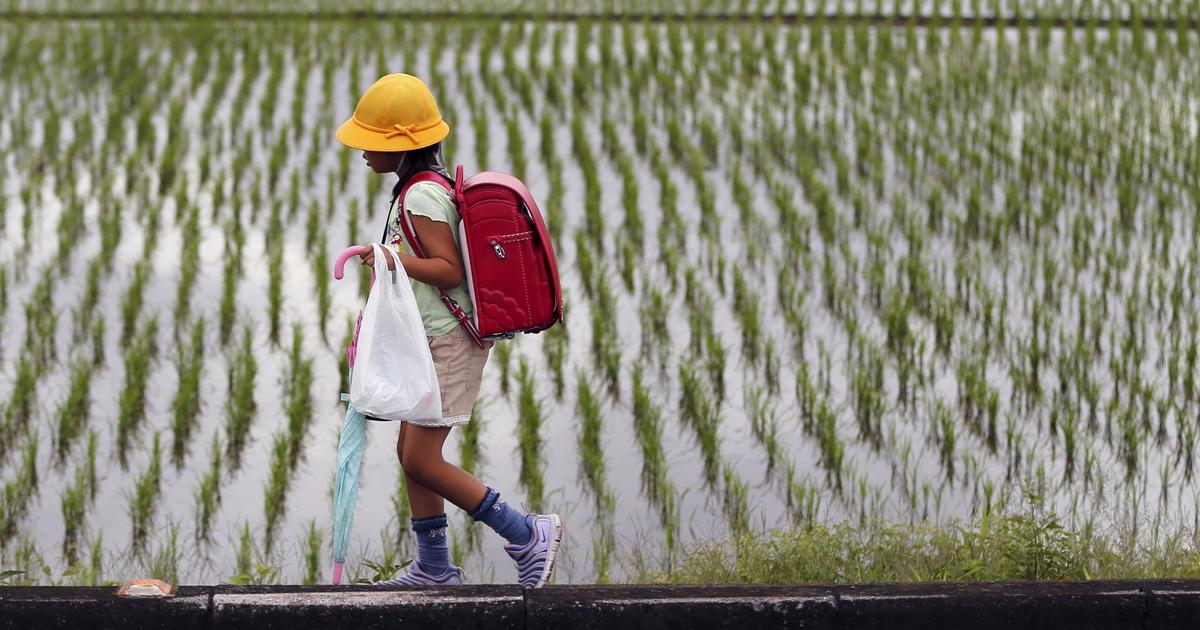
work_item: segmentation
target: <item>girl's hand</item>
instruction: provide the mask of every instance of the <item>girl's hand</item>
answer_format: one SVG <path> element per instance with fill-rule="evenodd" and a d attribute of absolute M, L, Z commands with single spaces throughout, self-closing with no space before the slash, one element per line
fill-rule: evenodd
<path fill-rule="evenodd" d="M 375 251 L 374 247 L 368 244 L 367 249 L 365 254 L 360 255 L 363 266 L 374 267 Z M 388 253 L 386 260 L 389 271 L 396 271 L 396 264 L 395 253 L 389 246 L 383 246 Z"/>

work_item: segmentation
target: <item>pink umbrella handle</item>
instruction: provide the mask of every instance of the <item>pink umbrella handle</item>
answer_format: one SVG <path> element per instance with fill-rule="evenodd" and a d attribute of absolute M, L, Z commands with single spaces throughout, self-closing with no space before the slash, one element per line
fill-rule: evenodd
<path fill-rule="evenodd" d="M 332 582 L 335 585 L 339 585 L 342 579 L 344 564 L 343 562 L 334 562 Z"/>
<path fill-rule="evenodd" d="M 344 267 L 346 262 L 352 257 L 364 255 L 372 250 L 371 245 L 364 245 L 362 246 L 354 246 L 347 248 L 339 255 L 334 264 L 334 275 L 335 279 L 340 280 L 344 278 Z"/>

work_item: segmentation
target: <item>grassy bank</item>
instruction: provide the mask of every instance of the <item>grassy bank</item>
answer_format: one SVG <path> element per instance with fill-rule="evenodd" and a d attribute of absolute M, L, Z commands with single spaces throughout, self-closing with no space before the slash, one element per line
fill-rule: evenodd
<path fill-rule="evenodd" d="M 1040 513 L 983 517 L 976 521 L 937 526 L 898 524 L 820 524 L 800 529 L 745 534 L 728 540 L 712 541 L 684 548 L 676 567 L 639 567 L 634 575 L 637 582 L 666 583 L 844 583 L 1013 580 L 1068 580 L 1200 577 L 1200 540 L 1193 531 L 1157 532 L 1147 538 L 1131 531 L 1102 533 L 1088 528 L 1077 530 L 1066 528 L 1055 515 Z"/>

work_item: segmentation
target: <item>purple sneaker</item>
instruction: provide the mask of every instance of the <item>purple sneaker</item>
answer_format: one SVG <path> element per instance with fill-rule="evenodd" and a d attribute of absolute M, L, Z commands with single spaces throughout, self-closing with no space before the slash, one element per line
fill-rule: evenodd
<path fill-rule="evenodd" d="M 505 545 L 505 551 L 516 561 L 520 585 L 526 588 L 542 588 L 551 578 L 558 549 L 563 533 L 563 528 L 560 517 L 556 514 L 543 515 L 531 514 L 533 535 L 530 541 L 524 545 Z"/>
<path fill-rule="evenodd" d="M 439 575 L 433 575 L 424 570 L 419 560 L 415 559 L 408 566 L 406 573 L 394 579 L 373 583 L 377 586 L 456 586 L 461 585 L 464 578 L 462 569 L 452 565 L 443 573 Z"/>

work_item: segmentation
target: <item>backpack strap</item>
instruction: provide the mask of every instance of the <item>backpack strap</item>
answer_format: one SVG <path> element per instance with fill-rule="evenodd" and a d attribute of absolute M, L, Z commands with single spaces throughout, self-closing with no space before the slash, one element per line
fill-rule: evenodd
<path fill-rule="evenodd" d="M 400 223 L 406 239 L 412 248 L 415 255 L 421 258 L 428 258 L 421 245 L 411 221 L 411 214 L 405 206 L 404 201 L 409 190 L 413 185 L 423 182 L 432 182 L 439 185 L 450 194 L 452 202 L 457 203 L 454 186 L 443 176 L 433 171 L 422 171 L 412 176 L 399 192 L 398 200 L 400 205 L 399 212 Z M 448 310 L 468 332 L 472 339 L 479 348 L 484 348 L 483 341 L 474 323 L 458 303 L 451 297 L 446 289 L 438 287 L 441 299 Z"/>

